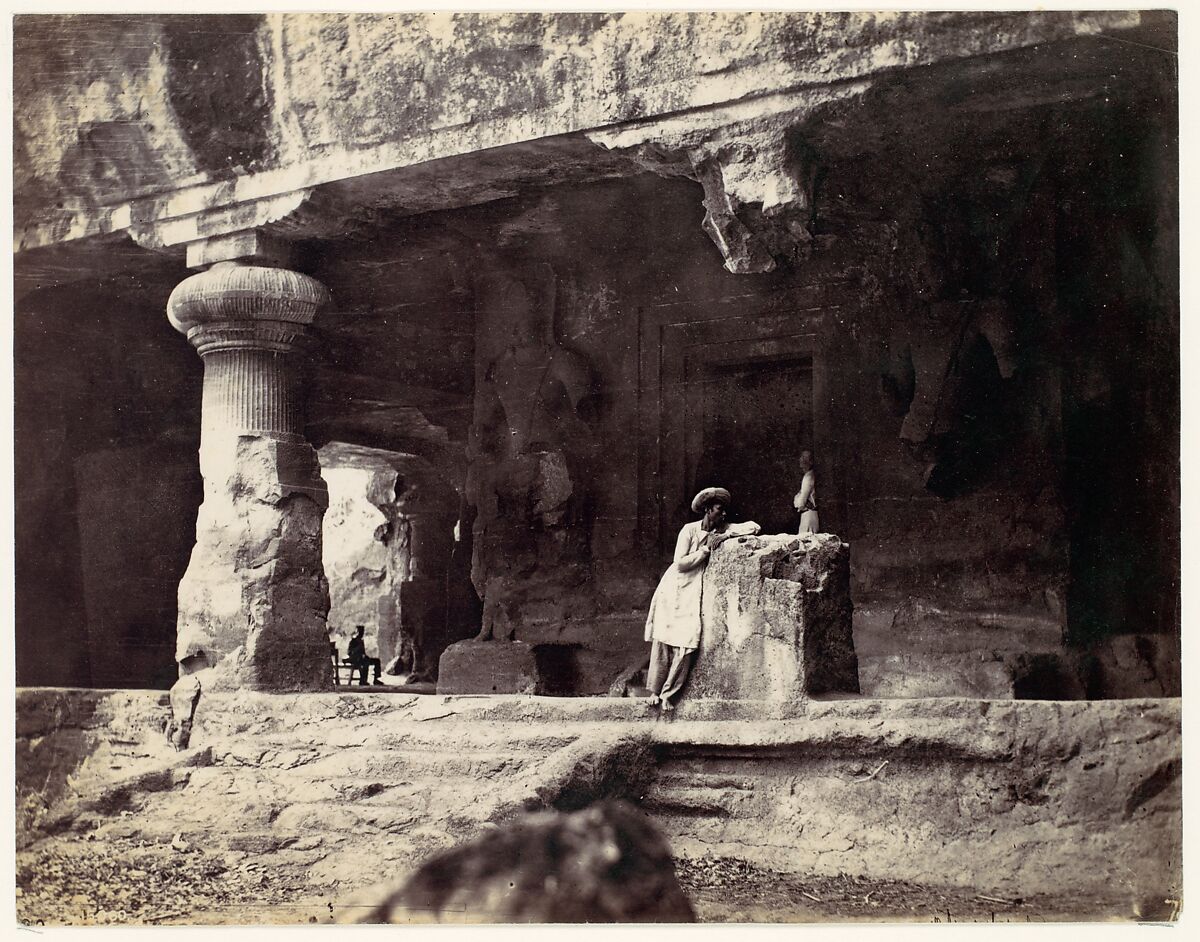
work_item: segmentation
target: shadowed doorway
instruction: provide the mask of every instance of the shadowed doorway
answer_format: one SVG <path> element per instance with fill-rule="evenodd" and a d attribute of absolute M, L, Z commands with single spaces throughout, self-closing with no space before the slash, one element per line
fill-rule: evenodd
<path fill-rule="evenodd" d="M 757 521 L 766 533 L 796 532 L 799 519 L 791 503 L 800 485 L 799 456 L 803 448 L 812 448 L 813 370 L 811 357 L 800 357 L 707 365 L 696 395 L 702 410 L 702 438 L 692 492 L 708 486 L 724 486 L 735 498 L 731 519 Z"/>

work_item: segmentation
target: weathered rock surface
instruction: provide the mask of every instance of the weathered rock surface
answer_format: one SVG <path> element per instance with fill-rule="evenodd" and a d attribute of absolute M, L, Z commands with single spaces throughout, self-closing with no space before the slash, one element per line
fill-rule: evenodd
<path fill-rule="evenodd" d="M 702 227 L 722 255 L 726 269 L 734 274 L 763 273 L 776 269 L 776 256 L 798 261 L 808 256 L 813 238 L 810 229 L 815 218 L 814 187 L 820 168 L 794 133 L 812 110 L 840 97 L 862 93 L 862 88 L 851 85 L 807 92 L 789 109 L 758 108 L 751 119 L 744 111 L 734 123 L 715 128 L 710 119 L 677 119 L 592 132 L 588 138 L 603 146 L 617 149 L 638 165 L 665 176 L 685 176 L 701 184 L 705 214 Z"/>
<path fill-rule="evenodd" d="M 18 867 L 47 848 L 102 847 L 110 840 L 181 841 L 223 860 L 254 852 L 259 863 L 314 897 L 322 893 L 351 921 L 388 898 L 425 858 L 530 809 L 575 810 L 606 796 L 639 800 L 682 857 L 731 856 L 790 873 L 836 874 L 962 887 L 997 896 L 1125 894 L 1129 903 L 1092 912 L 1092 918 L 1131 918 L 1145 899 L 1178 899 L 1181 830 L 1180 701 L 984 702 L 961 699 L 808 701 L 782 720 L 776 704 L 683 700 L 673 722 L 655 722 L 647 703 L 634 699 L 224 693 L 204 696 L 189 750 L 177 754 L 160 737 L 167 706 L 163 695 L 31 689 L 18 693 L 17 787 L 22 808 L 43 810 L 20 818 Z"/>
<path fill-rule="evenodd" d="M 862 693 L 874 697 L 900 697 L 974 696 L 985 700 L 1032 696 L 1038 699 L 1080 699 L 1085 692 L 1063 645 L 1062 618 L 1045 611 L 1012 612 L 999 609 L 952 607 L 909 596 L 901 600 L 872 600 L 855 604 L 854 635 Z"/>
<path fill-rule="evenodd" d="M 649 809 L 664 823 L 678 853 L 721 853 L 753 844 L 755 861 L 778 869 L 833 874 L 846 871 L 895 879 L 932 879 L 1002 896 L 1051 891 L 1060 887 L 1087 893 L 1113 888 L 1126 892 L 1130 908 L 1142 898 L 1178 898 L 1181 792 L 1178 700 L 1077 703 L 1042 702 L 974 702 L 950 698 L 942 700 L 812 702 L 806 720 L 791 724 L 720 725 L 699 736 L 677 723 L 667 728 L 678 744 L 668 749 L 647 800 Z M 754 742 L 758 763 L 735 761 L 731 754 Z"/>
<path fill-rule="evenodd" d="M 685 696 L 692 699 L 800 700 L 817 693 L 858 693 L 858 668 L 853 645 L 848 546 L 831 534 L 743 537 L 725 541 L 711 556 L 704 574 L 701 642 Z"/>
<path fill-rule="evenodd" d="M 535 694 L 542 692 L 542 681 L 533 646 L 519 641 L 490 641 L 467 640 L 448 646 L 440 658 L 436 691 L 440 694 Z"/>
<path fill-rule="evenodd" d="M 860 655 L 858 659 L 860 685 L 863 692 L 872 697 L 903 698 L 965 696 L 988 700 L 1011 699 L 1015 696 L 1013 671 L 1001 656 L 984 651 L 975 653 L 935 654 L 926 653 Z"/>
<path fill-rule="evenodd" d="M 1095 648 L 1085 660 L 1088 671 L 1087 681 L 1090 696 L 1110 698 L 1171 697 L 1181 696 L 1181 644 L 1178 635 L 1118 635 L 1106 640 Z"/>
<path fill-rule="evenodd" d="M 1087 647 L 1067 645 L 1064 640 L 1065 626 L 1061 613 L 950 608 L 912 597 L 902 601 L 872 600 L 854 607 L 854 639 L 862 693 L 871 697 L 910 698 L 945 696 L 971 696 L 983 699 L 1124 699 L 1180 695 L 1181 688 L 1179 638 L 1168 634 L 1118 634 Z"/>
<path fill-rule="evenodd" d="M 400 651 L 399 622 L 399 586 L 408 567 L 410 546 L 396 510 L 397 486 L 404 489 L 396 471 L 385 467 L 380 469 L 328 466 L 322 453 L 322 476 L 329 488 L 330 502 L 322 524 L 322 564 L 330 589 L 329 633 L 344 658 L 357 625 L 364 625 L 367 654 L 378 657 L 386 664 Z"/>
<path fill-rule="evenodd" d="M 206 498 L 198 513 L 196 546 L 180 586 L 176 658 L 188 672 L 202 671 L 205 690 L 242 686 L 260 689 L 318 689 L 332 682 L 325 619 L 329 595 L 321 566 L 321 524 L 327 498 L 314 449 L 306 442 L 265 435 L 240 435 L 231 441 L 207 444 L 202 459 Z"/>
<path fill-rule="evenodd" d="M 35 839 L 42 824 L 61 807 L 101 795 L 114 782 L 160 763 L 172 763 L 180 758 L 162 736 L 163 723 L 169 716 L 168 695 L 164 692 L 107 692 L 52 689 L 23 690 L 16 702 L 17 824 L 19 834 L 26 840 Z"/>
<path fill-rule="evenodd" d="M 1005 14 L 721 13 L 299 15 L 218 17 L 204 31 L 148 18 L 29 17 L 17 27 L 15 135 L 18 226 L 35 218 L 46 227 L 31 243 L 130 224 L 128 208 L 114 219 L 112 205 L 178 184 L 200 184 L 187 211 L 229 199 L 220 182 L 229 173 L 285 172 L 288 182 L 320 183 L 513 143 L 746 101 L 767 90 L 849 83 L 903 66 L 911 68 L 1140 25 L 1137 12 Z M 497 188 L 487 177 L 458 198 L 462 206 Z M 195 68 L 202 62 L 211 72 L 201 95 L 195 87 Z M 442 195 L 455 179 L 440 178 L 434 188 Z M 158 212 L 133 212 L 132 219 L 154 219 Z M 403 191 L 397 205 L 414 205 Z"/>
<path fill-rule="evenodd" d="M 669 847 L 654 825 L 639 811 L 622 802 L 609 801 L 573 813 L 547 812 L 526 816 L 424 863 L 397 893 L 365 917 L 362 922 L 521 922 L 544 923 L 640 922 L 694 922 L 696 915 L 678 883 Z"/>
<path fill-rule="evenodd" d="M 196 675 L 185 675 L 176 681 L 169 693 L 170 714 L 164 732 L 167 740 L 178 752 L 188 748 L 195 715 L 202 693 L 202 687 Z"/>

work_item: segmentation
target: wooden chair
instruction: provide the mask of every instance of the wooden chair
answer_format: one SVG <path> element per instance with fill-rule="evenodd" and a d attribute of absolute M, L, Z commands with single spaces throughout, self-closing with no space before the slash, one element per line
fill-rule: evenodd
<path fill-rule="evenodd" d="M 335 685 L 353 685 L 356 669 L 348 659 L 341 658 L 335 642 L 330 641 L 330 655 L 334 671 Z M 343 681 L 343 672 L 345 672 L 345 678 Z"/>

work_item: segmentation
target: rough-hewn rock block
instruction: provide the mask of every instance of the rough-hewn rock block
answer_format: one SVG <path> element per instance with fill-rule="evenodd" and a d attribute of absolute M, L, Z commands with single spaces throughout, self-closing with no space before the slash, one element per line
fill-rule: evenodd
<path fill-rule="evenodd" d="M 704 576 L 701 643 L 686 695 L 690 698 L 796 700 L 814 694 L 858 691 L 857 661 L 853 647 L 848 544 L 829 534 L 742 537 L 727 541 L 712 554 Z"/>
<path fill-rule="evenodd" d="M 466 640 L 449 646 L 440 658 L 437 692 L 441 694 L 536 694 L 541 692 L 542 684 L 536 661 L 533 646 L 522 642 Z"/>
<path fill-rule="evenodd" d="M 202 453 L 206 498 L 198 513 L 196 545 L 180 587 L 176 657 L 186 670 L 203 669 L 203 688 L 244 687 L 274 690 L 320 689 L 331 682 L 325 615 L 328 608 L 328 592 L 321 565 L 321 523 L 327 498 L 314 451 L 306 442 L 243 434 L 223 448 L 212 446 Z"/>

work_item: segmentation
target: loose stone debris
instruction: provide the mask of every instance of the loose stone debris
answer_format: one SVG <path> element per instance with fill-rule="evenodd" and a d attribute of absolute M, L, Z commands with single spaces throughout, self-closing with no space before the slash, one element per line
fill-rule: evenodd
<path fill-rule="evenodd" d="M 860 878 L 847 875 L 831 877 L 782 873 L 758 866 L 738 857 L 706 857 L 676 861 L 678 881 L 691 899 L 701 922 L 812 922 L 834 920 L 947 923 L 954 922 L 991 923 L 1030 923 L 1092 920 L 1097 912 L 1129 912 L 1130 900 L 1117 893 L 1104 897 L 1096 894 L 1060 895 L 1044 894 L 1007 900 L 979 894 L 969 889 Z M 1179 902 L 1165 899 L 1148 908 L 1151 914 L 1138 917 L 1153 921 L 1167 921 L 1178 917 Z"/>

